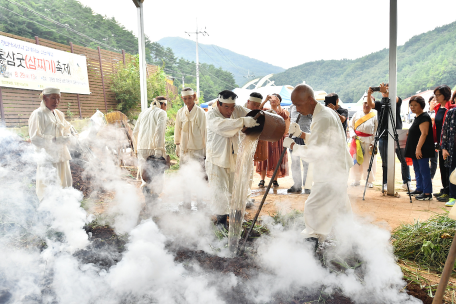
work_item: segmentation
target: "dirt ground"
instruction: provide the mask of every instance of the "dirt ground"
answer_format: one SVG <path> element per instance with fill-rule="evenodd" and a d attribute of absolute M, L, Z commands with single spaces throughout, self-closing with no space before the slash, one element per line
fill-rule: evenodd
<path fill-rule="evenodd" d="M 365 218 L 370 221 L 390 230 L 392 230 L 403 223 L 412 223 L 416 220 L 424 221 L 436 213 L 442 213 L 446 210 L 450 210 L 445 204 L 434 199 L 430 201 L 417 201 L 413 196 L 411 204 L 406 190 L 402 189 L 401 167 L 399 162 L 396 158 L 395 176 L 396 178 L 396 191 L 399 197 L 389 196 L 384 196 L 381 191 L 382 170 L 381 169 L 381 160 L 378 156 L 377 161 L 377 171 L 375 175 L 374 188 L 367 189 L 365 199 L 363 200 L 364 185 L 365 181 L 361 181 L 361 186 L 349 186 L 348 192 L 354 213 Z M 260 214 L 261 215 L 275 214 L 278 210 L 283 213 L 287 213 L 292 210 L 298 210 L 303 211 L 308 194 L 288 194 L 286 190 L 293 185 L 293 180 L 290 171 L 290 175 L 284 178 L 278 179 L 279 187 L 276 189 L 271 189 Z M 260 175 L 255 173 L 252 188 L 252 193 L 251 197 L 255 199 L 255 204 L 253 208 L 247 210 L 248 214 L 245 218 L 249 219 L 253 218 L 265 192 L 265 188 L 260 188 L 257 186 L 260 180 Z M 433 181 L 433 192 L 439 191 L 441 187 L 439 168 L 438 168 Z M 416 184 L 413 180 L 411 184 L 412 191 L 415 188 Z M 412 180 L 414 177 L 413 167 L 410 167 Z M 266 177 L 266 187 L 270 179 Z"/>

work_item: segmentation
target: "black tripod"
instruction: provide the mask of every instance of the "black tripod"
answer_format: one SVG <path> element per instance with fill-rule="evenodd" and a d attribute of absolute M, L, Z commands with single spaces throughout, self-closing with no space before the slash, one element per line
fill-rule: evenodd
<path fill-rule="evenodd" d="M 394 118 L 391 109 L 391 103 L 388 98 L 387 101 L 382 104 L 382 110 L 379 122 L 379 126 L 376 133 L 373 149 L 369 164 L 365 187 L 363 195 L 363 200 L 365 200 L 365 195 L 371 170 L 375 155 L 374 151 L 379 149 L 376 149 L 379 139 L 386 133 L 394 139 L 397 148 L 399 152 L 398 156 L 401 161 L 405 161 L 404 157 L 400 148 L 397 131 L 396 130 L 396 126 Z M 386 128 L 383 128 L 383 121 L 385 117 L 389 117 L 390 119 L 393 131 L 393 134 L 390 133 L 388 129 L 388 124 L 386 124 Z M 412 204 L 412 200 L 409 187 L 409 183 L 407 183 L 407 189 L 409 194 L 410 202 Z M 382 183 L 382 192 L 384 191 L 383 186 L 383 180 Z"/>

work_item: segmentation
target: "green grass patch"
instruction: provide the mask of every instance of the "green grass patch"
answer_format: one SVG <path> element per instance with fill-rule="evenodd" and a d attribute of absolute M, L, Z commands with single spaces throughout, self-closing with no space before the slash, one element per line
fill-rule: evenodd
<path fill-rule="evenodd" d="M 456 232 L 456 222 L 448 217 L 448 212 L 442 214 L 438 214 L 423 222 L 417 221 L 413 224 L 404 224 L 395 229 L 392 234 L 392 241 L 395 255 L 400 259 L 412 261 L 423 267 L 441 272 L 445 264 L 453 238 Z"/>

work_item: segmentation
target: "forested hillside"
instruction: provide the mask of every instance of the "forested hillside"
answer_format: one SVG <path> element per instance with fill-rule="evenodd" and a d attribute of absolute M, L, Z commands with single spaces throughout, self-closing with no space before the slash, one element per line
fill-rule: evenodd
<path fill-rule="evenodd" d="M 397 74 L 398 84 L 398 95 L 404 98 L 413 95 L 419 90 L 423 91 L 445 83 L 453 88 L 456 84 L 456 22 L 432 30 L 431 31 L 411 38 L 408 42 L 398 48 L 397 58 L 398 62 Z M 354 60 L 324 60 L 306 63 L 289 69 L 282 73 L 274 75 L 272 79 L 279 85 L 289 84 L 294 86 L 304 81 L 315 89 L 330 92 L 337 92 L 344 102 L 354 102 L 358 100 L 369 86 L 377 86 L 380 82 L 388 82 L 388 50 L 385 49 Z"/>
<path fill-rule="evenodd" d="M 253 74 L 257 77 L 267 75 L 273 73 L 278 73 L 284 71 L 285 69 L 271 64 L 236 53 L 224 48 L 209 44 L 203 44 L 204 38 L 199 40 L 199 61 L 219 67 L 227 71 L 231 72 L 234 76 L 236 83 L 241 86 L 248 81 L 252 80 L 245 77 L 248 73 Z M 178 37 L 167 37 L 159 40 L 158 42 L 165 47 L 171 48 L 177 56 L 189 60 L 194 60 L 196 53 L 195 41 Z"/>
<path fill-rule="evenodd" d="M 137 39 L 132 32 L 128 30 L 114 19 L 98 14 L 75 0 L 0 0 L 0 31 L 32 39 L 36 36 L 64 44 L 72 43 L 96 49 L 98 45 L 103 49 L 119 52 L 123 49 L 130 54 L 138 54 L 138 44 Z M 155 42 L 151 42 L 146 36 L 146 59 L 148 63 L 164 66 L 166 73 L 177 78 L 175 82 L 177 86 L 181 86 L 181 75 L 185 74 L 185 85 L 196 85 L 194 62 L 178 58 L 174 54 L 171 48 L 166 48 Z M 200 87 L 203 99 L 208 100 L 216 97 L 218 92 L 225 89 L 231 89 L 237 87 L 231 73 L 209 64 L 202 64 L 200 68 L 201 73 L 200 82 Z"/>

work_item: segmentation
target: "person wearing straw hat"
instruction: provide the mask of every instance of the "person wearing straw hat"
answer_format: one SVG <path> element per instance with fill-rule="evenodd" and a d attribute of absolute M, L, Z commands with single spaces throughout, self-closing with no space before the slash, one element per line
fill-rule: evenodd
<path fill-rule="evenodd" d="M 166 108 L 167 110 L 167 100 L 164 96 L 159 96 L 154 98 L 149 108 L 139 114 L 132 136 L 136 146 L 138 161 L 138 170 L 140 173 L 142 183 L 141 187 L 144 193 L 153 192 L 153 195 L 158 196 L 161 192 L 163 187 L 163 183 L 162 179 L 153 183 L 153 189 L 146 189 L 146 183 L 142 177 L 142 167 L 149 156 L 153 156 L 158 159 L 165 158 L 165 137 L 167 117 Z"/>
<path fill-rule="evenodd" d="M 315 100 L 313 89 L 309 85 L 302 84 L 295 87 L 291 95 L 291 99 L 297 110 L 301 115 L 313 115 L 309 133 L 302 132 L 298 124 L 293 122 L 290 126 L 289 133 L 296 137 L 304 139 L 305 145 L 296 144 L 292 138 L 285 138 L 283 145 L 292 150 L 295 155 L 300 157 L 307 162 L 312 163 L 314 167 L 312 191 L 305 203 L 304 216 L 306 228 L 302 233 L 307 240 L 315 243 L 315 251 L 317 248 L 319 240 L 324 240 L 331 231 L 334 224 L 341 214 L 351 214 L 351 206 L 347 191 L 347 184 L 350 169 L 353 165 L 353 161 L 347 148 L 346 141 L 346 136 L 338 114 L 329 108 L 322 105 Z"/>
<path fill-rule="evenodd" d="M 201 168 L 204 168 L 204 160 L 206 153 L 206 114 L 204 110 L 195 104 L 197 97 L 193 89 L 187 87 L 182 90 L 181 97 L 185 105 L 180 109 L 178 111 L 176 116 L 174 134 L 174 142 L 176 146 L 176 154 L 180 159 L 181 168 L 182 168 L 194 162 L 201 164 Z M 184 184 L 184 198 L 184 207 L 192 210 L 196 210 L 196 206 L 192 206 L 190 184 Z M 201 198 L 197 197 L 197 203 L 201 203 Z"/>
<path fill-rule="evenodd" d="M 61 111 L 57 110 L 61 98 L 60 89 L 48 87 L 44 89 L 40 95 L 41 101 L 40 107 L 32 112 L 28 122 L 30 140 L 35 147 L 35 151 L 41 154 L 44 150 L 45 154 L 38 157 L 38 162 L 36 180 L 36 192 L 40 202 L 45 198 L 47 186 L 60 186 L 63 188 L 72 187 L 72 177 L 69 162 L 71 158 L 67 145 L 70 144 L 71 132 L 71 124 L 66 120 L 64 115 Z"/>
<path fill-rule="evenodd" d="M 230 203 L 237 155 L 240 137 L 240 131 L 245 127 L 249 128 L 259 125 L 252 117 L 243 117 L 250 111 L 246 108 L 235 104 L 237 96 L 233 91 L 225 90 L 218 94 L 218 98 L 215 107 L 208 111 L 206 115 L 207 123 L 206 159 L 205 163 L 211 195 L 211 207 L 212 211 L 217 217 L 217 224 L 222 225 L 227 229 L 227 219 L 230 209 Z"/>

